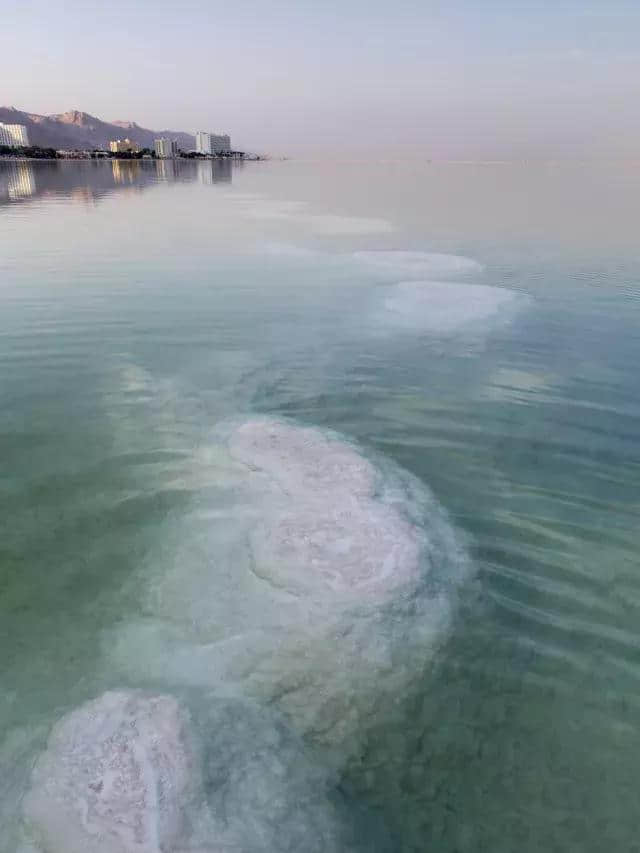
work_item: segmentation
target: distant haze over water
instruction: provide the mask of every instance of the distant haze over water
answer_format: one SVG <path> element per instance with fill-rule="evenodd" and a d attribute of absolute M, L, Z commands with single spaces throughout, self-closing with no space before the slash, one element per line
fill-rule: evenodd
<path fill-rule="evenodd" d="M 429 158 L 462 159 L 566 158 L 592 156 L 634 156 L 640 145 L 640 120 L 637 104 L 639 10 L 630 0 L 590 3 L 578 0 L 510 6 L 501 0 L 440 2 L 420 0 L 312 3 L 307 0 L 238 0 L 213 15 L 206 0 L 192 0 L 179 4 L 118 0 L 107 4 L 70 0 L 61 11 L 43 0 L 7 9 L 12 37 L 0 56 L 0 79 L 5 83 L 1 101 L 48 115 L 78 108 L 107 119 L 135 120 L 144 127 L 228 131 L 239 148 L 287 154 L 303 145 L 338 151 L 343 146 L 372 150 L 390 146 L 418 145 Z"/>

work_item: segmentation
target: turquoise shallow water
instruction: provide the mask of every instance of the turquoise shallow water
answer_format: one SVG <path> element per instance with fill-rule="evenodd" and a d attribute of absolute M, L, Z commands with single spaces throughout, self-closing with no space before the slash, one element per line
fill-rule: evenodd
<path fill-rule="evenodd" d="M 158 687 L 206 706 L 199 681 L 170 674 L 170 650 L 159 667 L 135 641 L 125 650 L 131 666 L 116 661 L 110 650 L 137 620 L 157 617 L 147 593 L 177 566 L 191 579 L 229 546 L 214 523 L 206 540 L 194 533 L 193 518 L 214 518 L 230 498 L 212 437 L 218 424 L 264 415 L 341 433 L 369 457 L 398 465 L 428 486 L 448 515 L 474 569 L 456 594 L 455 617 L 436 643 L 395 658 L 391 669 L 410 671 L 393 703 L 372 689 L 358 656 L 336 654 L 335 669 L 374 699 L 348 736 L 357 745 L 331 777 L 332 796 L 341 798 L 353 845 L 399 851 L 630 851 L 635 849 L 640 667 L 638 525 L 640 482 L 640 257 L 635 240 L 640 173 L 632 168 L 388 163 L 260 163 L 231 168 L 204 164 L 0 164 L 0 518 L 0 726 L 2 851 L 16 850 L 18 803 L 53 720 L 110 687 Z M 297 849 L 286 828 L 270 849 Z M 324 749 L 302 732 L 319 763 Z M 394 615 L 394 637 L 403 635 L 402 614 Z M 271 694 L 264 714 L 283 710 Z"/>

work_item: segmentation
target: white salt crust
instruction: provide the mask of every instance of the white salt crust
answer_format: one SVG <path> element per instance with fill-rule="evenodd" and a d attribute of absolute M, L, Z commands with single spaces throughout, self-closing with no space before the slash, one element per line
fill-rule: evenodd
<path fill-rule="evenodd" d="M 158 853 L 179 842 L 183 827 L 181 805 L 189 786 L 192 761 L 185 737 L 186 716 L 171 696 L 146 696 L 135 691 L 110 691 L 71 712 L 54 726 L 45 751 L 34 765 L 30 789 L 23 803 L 25 821 L 34 838 L 33 844 L 44 853 Z"/>
<path fill-rule="evenodd" d="M 268 507 L 263 522 L 251 533 L 255 560 L 276 584 L 296 592 L 327 590 L 338 600 L 355 595 L 384 596 L 402 584 L 416 582 L 419 576 L 420 546 L 417 529 L 404 518 L 393 504 L 376 496 L 377 474 L 371 463 L 346 443 L 326 436 L 316 429 L 300 427 L 268 419 L 256 419 L 242 425 L 233 433 L 229 445 L 233 457 L 252 469 L 266 474 L 286 497 L 281 508 Z"/>

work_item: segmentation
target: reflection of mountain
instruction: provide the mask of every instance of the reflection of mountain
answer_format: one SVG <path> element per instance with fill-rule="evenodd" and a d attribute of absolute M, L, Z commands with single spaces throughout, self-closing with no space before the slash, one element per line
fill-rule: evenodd
<path fill-rule="evenodd" d="M 56 161 L 32 161 L 0 160 L 0 205 L 45 195 L 58 195 L 82 201 L 99 200 L 102 196 L 129 187 L 145 188 L 159 183 L 186 182 L 198 181 L 205 184 L 231 183 L 234 164 L 230 161 L 156 160 Z"/>

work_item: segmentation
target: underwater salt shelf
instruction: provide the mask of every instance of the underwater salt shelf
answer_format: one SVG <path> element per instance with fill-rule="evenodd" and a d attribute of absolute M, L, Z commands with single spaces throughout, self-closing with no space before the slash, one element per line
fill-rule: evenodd
<path fill-rule="evenodd" d="M 218 695 L 243 696 L 274 705 L 288 716 L 295 730 L 313 742 L 334 748 L 340 761 L 347 749 L 353 750 L 367 720 L 424 667 L 449 626 L 459 584 L 470 572 L 464 547 L 430 492 L 416 479 L 385 458 L 365 456 L 357 446 L 334 433 L 264 417 L 221 426 L 197 465 L 210 470 L 211 486 L 163 544 L 164 567 L 149 563 L 138 579 L 145 616 L 125 623 L 105 638 L 104 649 L 110 665 L 133 681 L 216 688 Z"/>
<path fill-rule="evenodd" d="M 331 780 L 321 763 L 312 762 L 304 747 L 273 714 L 239 702 L 218 701 L 208 696 L 192 714 L 172 696 L 147 694 L 134 690 L 110 691 L 64 716 L 53 728 L 45 751 L 38 759 L 32 772 L 31 787 L 23 801 L 23 853 L 219 853 L 223 851 L 300 850 L 335 853 L 352 849 L 342 804 L 330 793 Z"/>
<path fill-rule="evenodd" d="M 464 284 L 453 282 L 421 281 L 405 281 L 393 286 L 386 294 L 383 310 L 379 312 L 380 325 L 416 329 L 439 335 L 446 335 L 479 328 L 491 321 L 508 320 L 526 297 L 507 289 L 478 284 Z"/>
<path fill-rule="evenodd" d="M 334 433 L 264 416 L 221 425 L 195 463 L 204 485 L 192 509 L 167 532 L 162 548 L 136 578 L 142 616 L 124 622 L 103 637 L 105 679 L 138 686 L 109 692 L 67 714 L 53 728 L 46 748 L 36 761 L 23 807 L 25 841 L 20 853 L 169 853 L 274 850 L 343 851 L 367 848 L 353 841 L 357 809 L 345 803 L 336 786 L 342 769 L 356 756 L 371 727 L 385 716 L 430 661 L 450 624 L 459 584 L 469 575 L 469 563 L 464 547 L 430 492 L 416 479 L 384 457 L 365 455 L 357 445 Z"/>

